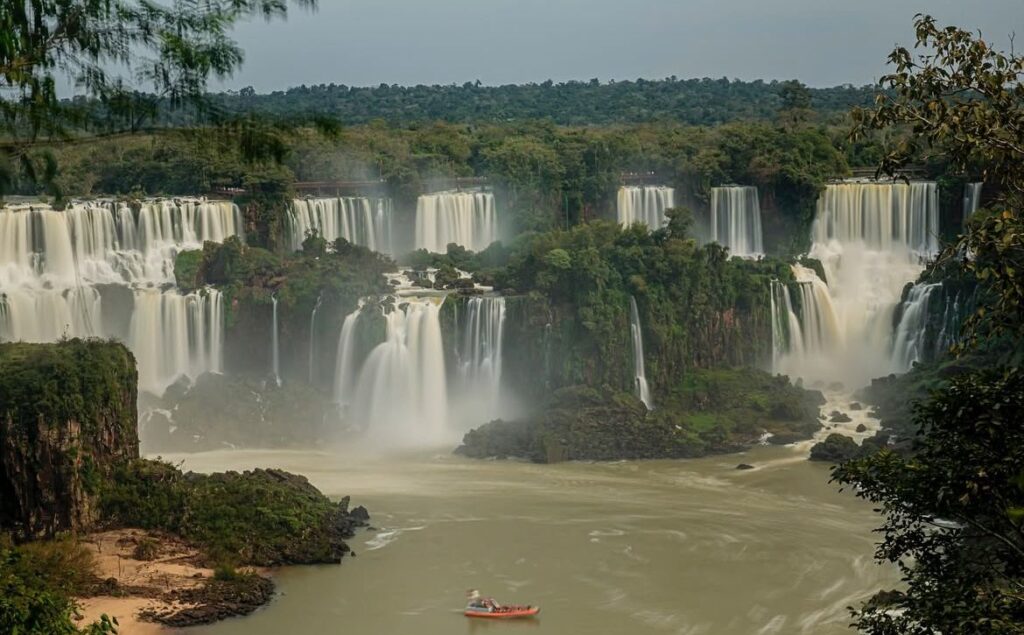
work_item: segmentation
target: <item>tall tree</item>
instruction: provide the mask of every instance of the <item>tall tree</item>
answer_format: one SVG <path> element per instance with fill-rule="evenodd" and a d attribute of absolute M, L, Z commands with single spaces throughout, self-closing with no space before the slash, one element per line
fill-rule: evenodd
<path fill-rule="evenodd" d="M 189 108 L 195 113 L 210 114 L 205 97 L 209 79 L 229 76 L 243 61 L 243 52 L 229 36 L 230 28 L 242 19 L 260 15 L 267 20 L 287 16 L 288 0 L 172 0 L 168 3 L 145 0 L 10 0 L 0 5 L 0 197 L 19 176 L 50 185 L 57 168 L 51 154 L 35 151 L 39 143 L 66 140 L 82 135 L 133 132 L 154 121 L 163 110 Z M 240 135 L 250 143 L 266 141 L 253 128 L 239 127 Z M 75 99 L 61 99 L 61 87 L 74 86 Z M 315 7 L 317 0 L 292 0 L 305 7 Z"/>

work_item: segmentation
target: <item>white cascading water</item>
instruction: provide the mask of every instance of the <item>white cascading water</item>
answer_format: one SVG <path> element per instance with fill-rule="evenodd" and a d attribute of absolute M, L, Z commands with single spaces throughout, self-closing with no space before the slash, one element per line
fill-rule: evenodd
<path fill-rule="evenodd" d="M 743 257 L 755 257 L 763 255 L 763 246 L 761 214 L 757 188 L 752 186 L 726 186 L 711 188 L 710 240 L 728 248 L 732 255 Z"/>
<path fill-rule="evenodd" d="M 912 287 L 904 304 L 899 323 L 896 328 L 892 354 L 891 367 L 892 372 L 902 373 L 911 369 L 914 363 L 920 361 L 931 352 L 925 352 L 928 319 L 930 306 L 936 294 L 941 294 L 942 283 L 916 284 Z"/>
<path fill-rule="evenodd" d="M 892 321 L 904 286 L 918 277 L 926 260 L 938 251 L 938 195 L 935 182 L 901 183 L 849 182 L 828 185 L 820 198 L 812 232 L 811 256 L 823 264 L 826 282 L 809 269 L 794 266 L 800 295 L 799 303 L 785 297 L 791 290 L 781 287 L 773 295 L 773 344 L 785 347 L 772 353 L 776 371 L 797 377 L 845 382 L 852 386 L 864 385 L 872 378 L 888 373 L 892 362 Z M 799 330 L 799 347 L 793 332 Z M 800 329 L 792 328 L 795 320 Z"/>
<path fill-rule="evenodd" d="M 271 356 L 272 366 L 271 371 L 276 385 L 280 387 L 282 383 L 280 372 L 279 342 L 278 331 L 278 302 L 275 294 L 271 296 L 272 304 L 272 311 Z"/>
<path fill-rule="evenodd" d="M 223 308 L 219 293 L 211 290 L 187 295 L 157 290 L 174 284 L 174 261 L 179 250 L 200 248 L 205 240 L 219 242 L 232 235 L 243 236 L 241 213 L 235 204 L 195 199 L 144 200 L 133 209 L 124 203 L 109 201 L 74 202 L 62 212 L 43 204 L 19 204 L 0 208 L 0 340 L 50 342 L 63 337 L 116 337 L 128 343 L 138 358 L 141 391 L 160 393 L 181 375 L 193 378 L 203 372 L 220 372 L 222 365 L 223 333 Z M 107 296 L 123 296 L 126 300 L 108 302 Z"/>
<path fill-rule="evenodd" d="M 654 408 L 645 372 L 642 332 L 637 305 L 634 297 L 630 295 L 630 329 L 632 338 L 635 376 L 635 387 L 638 397 L 650 411 Z"/>
<path fill-rule="evenodd" d="M 334 378 L 333 401 L 344 410 L 351 403 L 352 395 L 357 377 L 357 372 L 355 358 L 355 341 L 356 327 L 364 304 L 360 302 L 357 308 L 344 319 L 339 338 Z"/>
<path fill-rule="evenodd" d="M 321 237 L 331 243 L 341 237 L 354 244 L 363 246 L 380 253 L 393 254 L 393 222 L 392 201 L 386 198 L 346 197 L 294 199 L 286 219 L 288 244 L 293 251 L 300 250 L 308 232 L 316 228 Z"/>
<path fill-rule="evenodd" d="M 465 323 L 461 325 L 462 339 L 458 353 L 459 371 L 462 384 L 458 402 L 460 412 L 457 418 L 474 426 L 498 418 L 502 411 L 501 379 L 502 371 L 502 357 L 505 315 L 505 298 L 498 296 L 472 297 L 468 302 Z"/>
<path fill-rule="evenodd" d="M 124 203 L 102 202 L 75 203 L 62 212 L 45 205 L 15 205 L 0 209 L 0 286 L 43 284 L 65 288 L 84 284 L 174 284 L 174 259 L 178 250 L 200 248 L 205 241 L 221 242 L 230 235 L 242 235 L 241 215 L 236 205 L 226 202 L 183 199 L 143 202 L 136 213 Z"/>
<path fill-rule="evenodd" d="M 963 206 L 962 208 L 963 222 L 966 223 L 980 207 L 981 196 L 984 184 L 981 182 L 973 182 L 964 184 Z"/>
<path fill-rule="evenodd" d="M 193 379 L 206 372 L 223 372 L 223 351 L 224 319 L 222 294 L 213 288 L 183 296 L 175 291 L 162 291 L 155 289 L 136 289 L 128 343 L 138 361 L 139 389 L 159 396 L 170 385 L 183 376 Z"/>
<path fill-rule="evenodd" d="M 675 206 L 675 191 L 672 187 L 658 186 L 623 186 L 618 189 L 617 200 L 617 219 L 620 224 L 627 226 L 637 223 L 646 224 L 652 231 L 664 227 L 667 223 L 664 211 Z"/>
<path fill-rule="evenodd" d="M 371 436 L 393 443 L 412 443 L 437 442 L 444 439 L 448 414 L 447 383 L 444 352 L 439 316 L 442 298 L 399 298 L 395 309 L 386 314 L 386 340 L 371 351 L 360 372 L 351 404 L 352 422 L 366 428 Z"/>
<path fill-rule="evenodd" d="M 498 224 L 494 195 L 489 192 L 473 192 L 449 191 L 422 195 L 417 200 L 415 235 L 415 248 L 438 253 L 446 253 L 448 243 L 454 243 L 473 251 L 481 251 L 497 240 Z"/>

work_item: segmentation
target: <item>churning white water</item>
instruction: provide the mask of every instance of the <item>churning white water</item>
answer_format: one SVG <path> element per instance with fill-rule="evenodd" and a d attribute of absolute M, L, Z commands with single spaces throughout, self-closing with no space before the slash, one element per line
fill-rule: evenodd
<path fill-rule="evenodd" d="M 941 295 L 942 283 L 929 283 L 927 284 L 917 284 L 912 287 L 904 304 L 901 318 L 895 332 L 891 367 L 893 372 L 905 372 L 926 355 L 924 349 L 930 305 L 935 296 Z"/>
<path fill-rule="evenodd" d="M 645 372 L 642 332 L 637 305 L 634 297 L 630 295 L 630 326 L 633 348 L 635 379 L 635 387 L 637 396 L 649 410 L 654 408 Z"/>
<path fill-rule="evenodd" d="M 44 204 L 14 205 L 0 209 L 0 339 L 10 341 L 51 342 L 63 337 L 114 337 L 126 342 L 138 359 L 141 390 L 160 394 L 180 376 L 193 378 L 204 372 L 220 372 L 223 365 L 223 309 L 221 295 L 212 289 L 185 295 L 166 288 L 175 283 L 174 260 L 181 250 L 201 248 L 204 241 L 220 242 L 230 236 L 243 237 L 241 211 L 231 202 L 184 199 L 146 200 L 132 206 L 116 201 L 73 202 L 66 210 L 55 210 Z"/>
<path fill-rule="evenodd" d="M 439 314 L 444 298 L 401 298 L 395 309 L 386 314 L 386 340 L 371 351 L 360 372 L 351 404 L 352 422 L 367 429 L 370 436 L 392 443 L 422 443 L 443 441 L 445 435 L 448 410 L 446 369 Z"/>
<path fill-rule="evenodd" d="M 711 188 L 710 240 L 728 248 L 732 255 L 744 257 L 755 257 L 763 254 L 763 245 L 761 215 L 757 188 L 752 186 L 727 186 Z"/>
<path fill-rule="evenodd" d="M 665 215 L 666 210 L 673 207 L 675 203 L 675 191 L 672 187 L 658 186 L 623 186 L 618 189 L 617 200 L 617 218 L 619 223 L 626 226 L 636 223 L 646 224 L 652 231 L 665 226 L 667 222 Z"/>
<path fill-rule="evenodd" d="M 417 203 L 415 235 L 415 248 L 443 254 L 451 242 L 473 251 L 481 251 L 497 240 L 498 232 L 497 212 L 493 193 L 485 192 L 448 191 L 419 196 Z"/>
<path fill-rule="evenodd" d="M 819 199 L 813 229 L 810 256 L 822 262 L 826 280 L 822 281 L 810 268 L 794 267 L 799 301 L 786 297 L 794 291 L 777 284 L 772 293 L 774 361 L 776 371 L 799 377 L 845 381 L 856 387 L 876 376 L 888 373 L 893 361 L 893 311 L 899 303 L 904 286 L 918 277 L 926 260 L 938 251 L 938 193 L 934 182 L 909 183 L 848 182 L 829 185 Z"/>
<path fill-rule="evenodd" d="M 387 198 L 345 197 L 294 199 L 286 217 L 288 243 L 293 252 L 300 249 L 309 232 L 316 230 L 320 236 L 329 242 L 342 238 L 352 243 L 386 254 L 393 254 L 393 220 L 392 201 Z"/>

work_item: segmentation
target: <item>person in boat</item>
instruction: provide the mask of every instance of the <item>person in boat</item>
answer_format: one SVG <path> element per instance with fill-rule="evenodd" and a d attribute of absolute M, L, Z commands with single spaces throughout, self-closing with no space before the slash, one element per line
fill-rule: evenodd
<path fill-rule="evenodd" d="M 467 608 L 474 610 L 493 612 L 498 610 L 502 607 L 492 598 L 481 597 L 480 592 L 474 589 L 467 592 L 468 604 Z"/>

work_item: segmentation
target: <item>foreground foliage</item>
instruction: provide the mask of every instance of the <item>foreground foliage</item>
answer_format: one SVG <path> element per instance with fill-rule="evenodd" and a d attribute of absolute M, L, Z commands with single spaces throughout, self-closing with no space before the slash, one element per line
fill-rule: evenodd
<path fill-rule="evenodd" d="M 898 564 L 903 574 L 906 591 L 888 594 L 887 601 L 868 603 L 857 615 L 857 626 L 870 633 L 888 634 L 975 633 L 1007 634 L 1024 632 L 1024 451 L 1024 374 L 1017 368 L 1001 371 L 980 371 L 957 377 L 916 410 L 919 437 L 913 456 L 905 457 L 888 450 L 838 466 L 833 474 L 838 482 L 856 487 L 858 495 L 879 504 L 885 517 L 878 557 Z"/>

